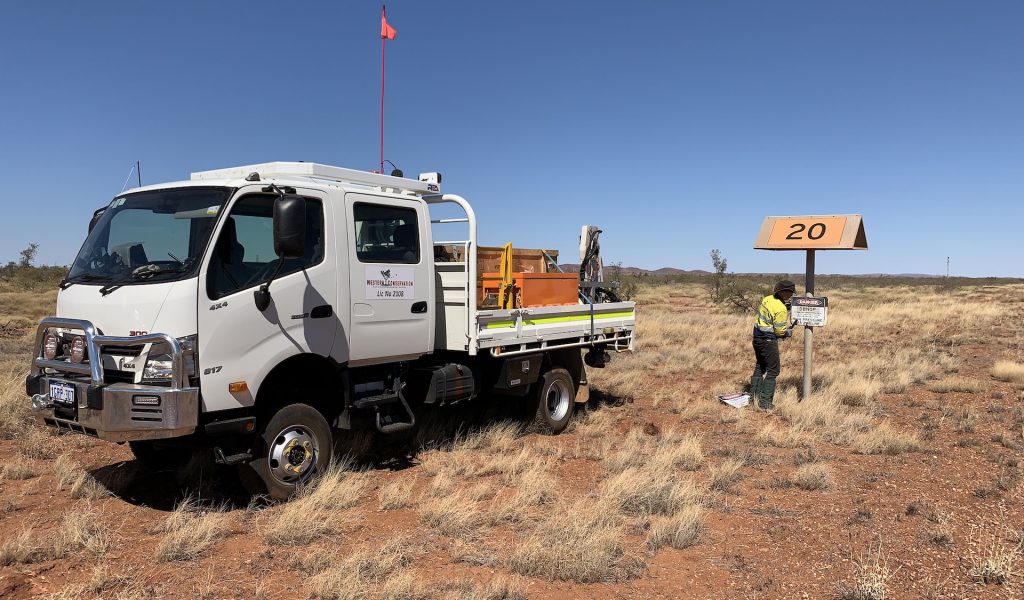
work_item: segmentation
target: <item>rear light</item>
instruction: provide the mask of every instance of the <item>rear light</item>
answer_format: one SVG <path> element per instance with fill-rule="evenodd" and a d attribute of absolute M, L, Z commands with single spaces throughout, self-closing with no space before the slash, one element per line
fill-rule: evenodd
<path fill-rule="evenodd" d="M 71 342 L 70 357 L 72 363 L 80 363 L 84 360 L 86 352 L 85 351 L 85 342 L 84 338 L 80 336 L 75 336 Z"/>
<path fill-rule="evenodd" d="M 48 333 L 44 339 L 43 353 L 45 358 L 49 360 L 53 360 L 57 356 L 59 345 L 58 337 L 52 333 Z"/>

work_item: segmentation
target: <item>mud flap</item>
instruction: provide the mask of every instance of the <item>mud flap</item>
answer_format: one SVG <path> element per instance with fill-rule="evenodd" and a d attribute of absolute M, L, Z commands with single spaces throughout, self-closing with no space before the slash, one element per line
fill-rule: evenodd
<path fill-rule="evenodd" d="M 575 400 L 577 404 L 589 402 L 589 386 L 585 366 L 581 365 L 581 370 Z"/>

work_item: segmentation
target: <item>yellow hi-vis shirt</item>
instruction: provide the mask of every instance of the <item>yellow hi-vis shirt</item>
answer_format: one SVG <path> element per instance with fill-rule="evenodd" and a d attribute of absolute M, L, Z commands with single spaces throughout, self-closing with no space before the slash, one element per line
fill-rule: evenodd
<path fill-rule="evenodd" d="M 770 295 L 763 298 L 758 310 L 758 315 L 755 324 L 755 334 L 760 333 L 760 336 L 767 337 L 784 337 L 788 326 L 788 312 L 785 304 L 773 295 Z"/>

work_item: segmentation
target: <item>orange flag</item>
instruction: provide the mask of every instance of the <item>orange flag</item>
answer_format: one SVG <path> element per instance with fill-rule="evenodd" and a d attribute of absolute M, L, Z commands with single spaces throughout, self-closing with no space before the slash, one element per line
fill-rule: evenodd
<path fill-rule="evenodd" d="M 395 29 L 387 23 L 384 11 L 382 8 L 381 31 L 381 39 L 394 40 L 397 33 Z"/>

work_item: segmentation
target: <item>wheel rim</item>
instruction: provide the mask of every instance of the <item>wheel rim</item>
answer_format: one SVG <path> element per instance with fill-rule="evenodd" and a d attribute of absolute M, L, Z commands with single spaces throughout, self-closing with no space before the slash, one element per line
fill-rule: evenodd
<path fill-rule="evenodd" d="M 548 415 L 552 421 L 559 421 L 564 418 L 568 411 L 572 398 L 567 385 L 561 381 L 554 381 L 548 386 L 545 396 L 545 403 Z"/>
<path fill-rule="evenodd" d="M 300 425 L 293 425 L 284 429 L 274 438 L 268 453 L 267 460 L 270 472 L 277 481 L 286 484 L 297 484 L 302 482 L 312 474 L 316 466 L 319 455 L 319 448 L 316 438 L 309 429 Z"/>

